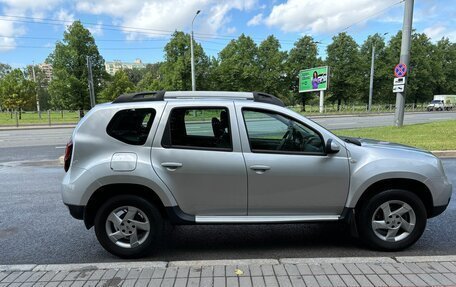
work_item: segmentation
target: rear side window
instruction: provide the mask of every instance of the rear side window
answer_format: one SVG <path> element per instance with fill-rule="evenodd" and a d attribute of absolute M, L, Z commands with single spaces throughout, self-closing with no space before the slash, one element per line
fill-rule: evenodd
<path fill-rule="evenodd" d="M 122 110 L 116 113 L 113 117 L 109 123 L 107 127 L 107 134 L 116 139 L 125 143 L 133 145 L 143 145 L 146 141 L 152 125 L 155 115 L 155 109 L 129 109 L 127 110 Z"/>
<path fill-rule="evenodd" d="M 232 151 L 231 132 L 229 121 L 229 114 L 227 108 L 209 107 L 199 107 L 197 108 L 175 108 L 171 111 L 167 126 L 162 141 L 162 146 L 166 148 L 184 148 L 209 150 Z"/>

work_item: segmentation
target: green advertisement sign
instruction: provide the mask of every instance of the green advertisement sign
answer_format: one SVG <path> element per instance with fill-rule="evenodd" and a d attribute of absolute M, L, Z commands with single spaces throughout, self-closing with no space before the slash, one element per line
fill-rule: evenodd
<path fill-rule="evenodd" d="M 329 81 L 329 69 L 328 65 L 323 67 L 318 67 L 299 71 L 299 92 L 311 92 L 316 91 L 327 90 Z"/>

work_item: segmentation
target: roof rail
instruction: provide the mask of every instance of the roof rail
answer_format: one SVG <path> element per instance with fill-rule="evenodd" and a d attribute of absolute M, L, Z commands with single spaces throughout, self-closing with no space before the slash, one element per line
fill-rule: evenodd
<path fill-rule="evenodd" d="M 285 107 L 285 105 L 282 100 L 272 95 L 266 93 L 260 92 L 253 92 L 254 101 L 259 102 L 268 103 L 276 105 L 283 107 Z"/>
<path fill-rule="evenodd" d="M 278 98 L 270 94 L 259 92 L 237 92 L 215 91 L 172 91 L 168 92 L 162 91 L 147 91 L 135 93 L 123 94 L 112 102 L 113 103 L 140 102 L 145 101 L 162 101 L 166 99 L 193 99 L 212 98 L 235 99 L 253 100 L 254 101 L 272 104 L 284 107 L 284 103 Z"/>
<path fill-rule="evenodd" d="M 145 92 L 141 92 L 133 93 L 123 94 L 116 98 L 112 103 L 120 103 L 131 102 L 152 101 L 163 101 L 164 99 L 165 91 L 143 91 Z"/>

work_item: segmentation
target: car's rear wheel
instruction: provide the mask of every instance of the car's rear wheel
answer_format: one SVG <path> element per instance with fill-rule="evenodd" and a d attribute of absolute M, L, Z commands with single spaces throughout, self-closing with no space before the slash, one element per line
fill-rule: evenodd
<path fill-rule="evenodd" d="M 135 258 L 142 257 L 153 251 L 158 244 L 163 230 L 163 220 L 160 213 L 155 206 L 143 198 L 131 195 L 121 195 L 112 198 L 102 205 L 98 211 L 95 218 L 95 233 L 100 243 L 106 250 L 115 255 L 124 258 Z"/>
<path fill-rule="evenodd" d="M 370 246 L 376 249 L 388 251 L 393 251 L 405 249 L 415 243 L 421 236 L 425 229 L 427 218 L 426 209 L 420 198 L 412 192 L 405 190 L 387 190 L 373 196 L 359 208 L 358 221 L 358 226 L 361 238 Z"/>

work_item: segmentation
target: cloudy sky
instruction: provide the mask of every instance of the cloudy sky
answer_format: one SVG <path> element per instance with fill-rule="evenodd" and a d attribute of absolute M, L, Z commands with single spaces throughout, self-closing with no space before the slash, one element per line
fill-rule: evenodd
<path fill-rule="evenodd" d="M 56 0 L 0 0 L 0 62 L 7 63 L 15 67 L 22 67 L 33 62 L 41 63 L 53 49 L 56 41 L 61 40 L 65 27 L 78 18 L 93 34 L 102 56 L 108 61 L 116 59 L 124 61 L 132 61 L 136 58 L 141 58 L 145 62 L 155 62 L 163 59 L 163 48 L 174 30 L 182 30 L 187 32 L 191 31 L 191 22 L 197 10 L 201 10 L 201 14 L 195 19 L 194 30 L 196 40 L 202 44 L 207 54 L 216 56 L 228 41 L 244 33 L 250 36 L 259 44 L 267 35 L 274 34 L 281 42 L 283 50 L 289 50 L 301 35 L 311 35 L 319 43 L 320 54 L 324 56 L 326 47 L 333 36 L 342 31 L 347 31 L 358 43 L 362 43 L 370 33 L 388 33 L 387 38 L 401 29 L 404 5 L 400 0 L 274 0 L 270 1 L 250 0 L 83 0 L 76 1 Z M 434 42 L 444 36 L 456 42 L 456 9 L 455 0 L 415 0 L 414 27 L 418 32 L 425 32 Z"/>

